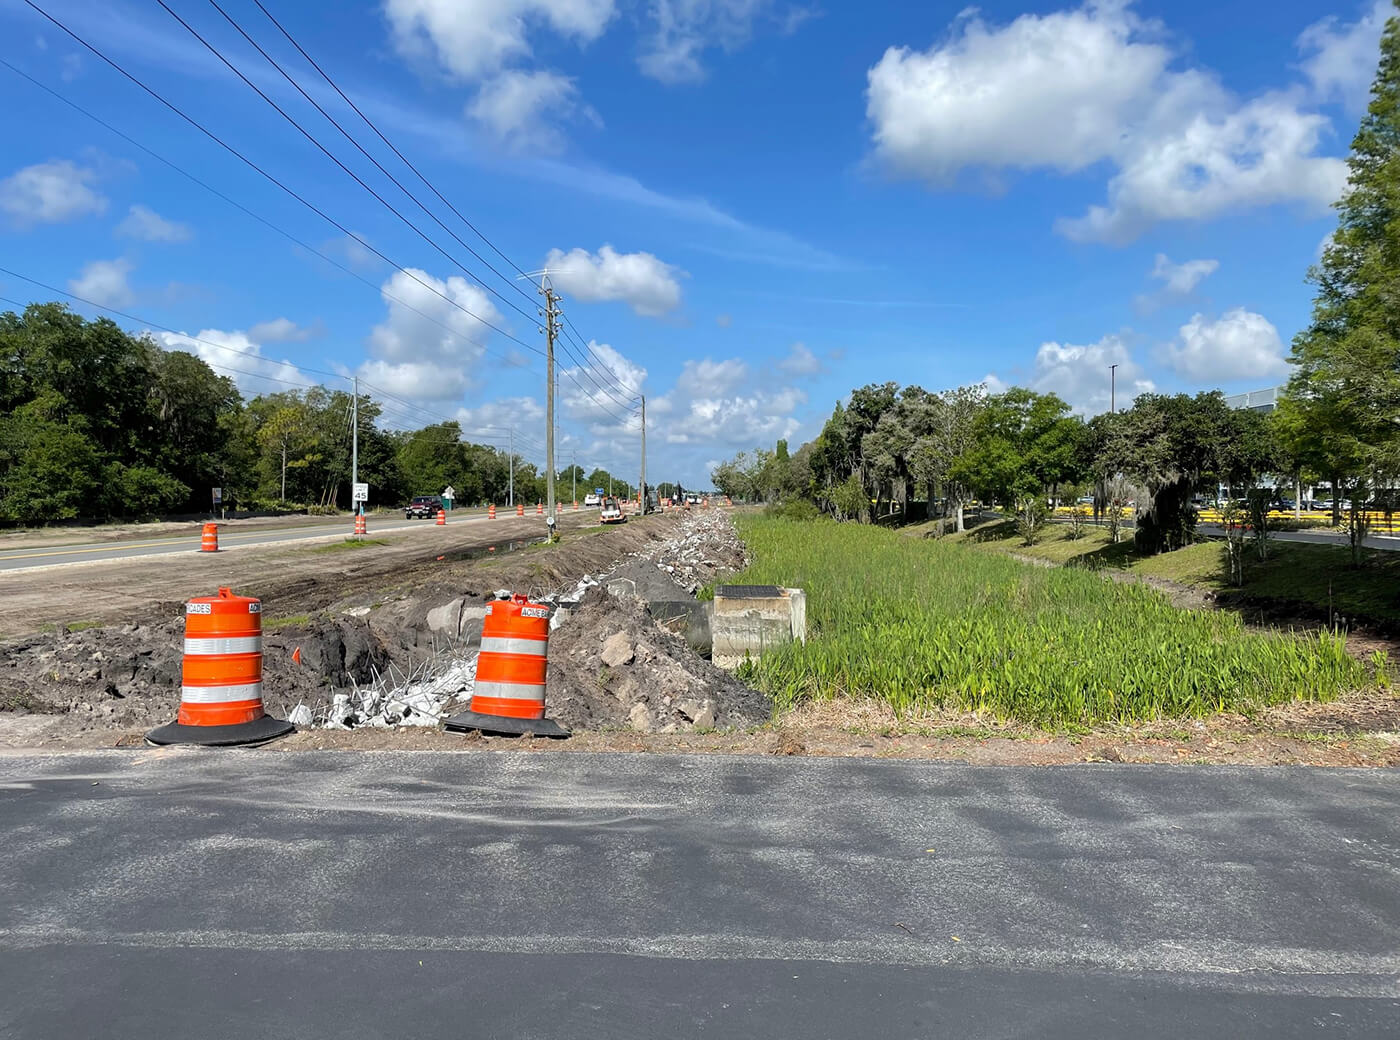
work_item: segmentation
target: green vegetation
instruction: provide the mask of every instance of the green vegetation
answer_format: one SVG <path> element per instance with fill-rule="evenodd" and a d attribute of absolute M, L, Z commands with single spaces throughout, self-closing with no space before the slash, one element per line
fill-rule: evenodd
<path fill-rule="evenodd" d="M 309 623 L 312 615 L 305 614 L 283 616 L 264 617 L 263 626 L 264 631 L 275 629 L 304 626 Z"/>
<path fill-rule="evenodd" d="M 324 387 L 262 395 L 244 402 L 233 382 L 190 353 L 163 349 L 150 338 L 133 336 L 108 319 L 88 321 L 57 303 L 34 303 L 21 314 L 0 313 L 0 522 L 39 524 L 62 520 L 135 518 L 210 510 L 212 488 L 220 488 L 225 509 L 333 511 L 351 505 L 352 394 Z M 397 506 L 416 494 L 435 494 L 452 484 L 462 505 L 506 501 L 510 455 L 496 446 L 465 442 L 460 424 L 451 421 L 404 433 L 379 429 L 380 404 L 363 394 L 359 402 L 359 478 L 370 485 L 372 504 Z M 611 484 L 618 494 L 632 495 L 633 486 L 602 471 L 570 468 L 557 476 L 563 494 Z M 517 457 L 514 478 L 516 500 L 533 502 L 544 498 L 545 476 Z"/>
<path fill-rule="evenodd" d="M 1244 591 L 1252 602 L 1267 602 L 1282 610 L 1298 610 L 1313 614 L 1333 613 L 1347 617 L 1400 622 L 1400 553 L 1377 552 L 1364 568 L 1352 568 L 1350 550 L 1345 546 L 1272 541 L 1266 561 L 1248 560 Z M 1129 542 L 1112 543 L 1103 528 L 1089 528 L 1080 540 L 1071 539 L 1069 525 L 1052 525 L 1040 542 L 1030 547 L 1023 546 L 1010 520 L 986 522 L 963 535 L 947 535 L 947 539 L 976 549 L 1092 569 L 1120 569 L 1152 579 L 1161 579 L 1220 593 L 1237 591 L 1230 579 L 1226 544 L 1220 541 L 1200 542 L 1174 552 L 1145 557 Z M 927 530 L 930 524 L 906 529 L 911 535 Z"/>
<path fill-rule="evenodd" d="M 77 621 L 69 622 L 63 627 L 70 633 L 74 633 L 101 626 L 104 622 L 97 620 L 81 620 Z"/>
<path fill-rule="evenodd" d="M 341 541 L 315 547 L 311 551 L 317 553 L 335 553 L 356 550 L 376 546 L 388 545 L 387 541 L 380 539 L 373 539 L 352 537 Z"/>
<path fill-rule="evenodd" d="M 795 584 L 808 590 L 809 641 L 775 650 L 753 668 L 753 680 L 784 707 L 802 699 L 849 695 L 882 698 L 899 710 L 952 706 L 1052 727 L 1242 711 L 1296 699 L 1328 699 L 1368 681 L 1366 668 L 1347 654 L 1341 636 L 1250 632 L 1230 613 L 1176 610 L 1161 594 L 1138 584 L 1109 582 L 1078 569 L 1034 567 L 948 542 L 909 539 L 895 532 L 828 521 L 794 522 L 749 514 L 738 521 L 754 561 L 734 582 Z"/>

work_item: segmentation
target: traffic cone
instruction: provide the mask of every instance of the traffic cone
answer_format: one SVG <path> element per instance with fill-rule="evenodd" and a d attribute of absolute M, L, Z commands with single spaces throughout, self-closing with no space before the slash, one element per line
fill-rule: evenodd
<path fill-rule="evenodd" d="M 536 515 L 542 515 L 544 511 L 542 501 L 537 503 Z"/>
<path fill-rule="evenodd" d="M 363 536 L 367 534 L 367 524 L 366 519 L 363 514 L 357 514 L 354 523 L 354 532 L 356 536 Z"/>
<path fill-rule="evenodd" d="M 203 523 L 201 541 L 201 552 L 215 552 L 219 551 L 218 542 L 218 524 L 211 522 Z"/>
<path fill-rule="evenodd" d="M 441 508 L 437 511 L 436 526 L 446 526 L 446 514 L 445 509 Z"/>
<path fill-rule="evenodd" d="M 180 706 L 176 721 L 149 731 L 146 739 L 153 744 L 194 744 L 210 746 L 232 746 L 264 742 L 294 731 L 292 723 L 267 716 L 262 700 L 262 636 L 260 599 L 234 595 L 228 587 L 222 587 L 216 596 L 195 599 L 187 602 Z"/>
<path fill-rule="evenodd" d="M 519 518 L 524 516 L 524 507 L 523 503 L 516 503 L 516 514 Z"/>
<path fill-rule="evenodd" d="M 488 518 L 494 520 L 496 517 L 496 508 L 494 503 L 488 505 Z"/>
<path fill-rule="evenodd" d="M 552 607 L 531 602 L 527 596 L 516 594 L 507 599 L 497 599 L 487 606 L 469 709 L 445 720 L 447 730 L 550 737 L 570 737 L 570 730 L 544 716 L 549 632 Z"/>

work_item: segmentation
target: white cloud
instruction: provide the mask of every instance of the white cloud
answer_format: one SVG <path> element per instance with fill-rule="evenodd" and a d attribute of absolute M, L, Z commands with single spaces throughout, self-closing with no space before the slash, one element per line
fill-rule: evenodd
<path fill-rule="evenodd" d="M 1330 124 L 1324 116 L 1300 112 L 1291 97 L 1270 94 L 1216 118 L 1201 112 L 1173 131 L 1145 137 L 1122 159 L 1119 172 L 1109 181 L 1107 206 L 1091 206 L 1082 218 L 1058 220 L 1056 228 L 1074 241 L 1128 242 L 1159 221 L 1208 219 L 1232 210 L 1285 202 L 1298 202 L 1312 215 L 1322 214 L 1341 194 L 1346 184 L 1346 165 L 1342 159 L 1317 157 L 1312 154 Z"/>
<path fill-rule="evenodd" d="M 700 360 L 686 360 L 676 383 L 676 392 L 690 398 L 707 398 L 722 397 L 744 384 L 749 379 L 749 366 L 739 358 L 716 361 L 707 358 Z"/>
<path fill-rule="evenodd" d="M 1139 309 L 1146 311 L 1162 305 L 1189 297 L 1198 285 L 1218 269 L 1219 261 L 1212 259 L 1199 259 L 1186 261 L 1178 264 L 1172 262 L 1165 254 L 1157 253 L 1155 259 L 1154 266 L 1149 276 L 1163 283 L 1156 293 L 1138 295 L 1135 301 Z"/>
<path fill-rule="evenodd" d="M 1181 327 L 1178 341 L 1164 350 L 1164 359 L 1179 373 L 1204 385 L 1211 385 L 1236 381 L 1277 379 L 1289 372 L 1282 343 L 1275 327 L 1263 316 L 1240 307 L 1227 312 L 1217 320 L 1209 320 L 1199 313 Z"/>
<path fill-rule="evenodd" d="M 1214 259 L 1201 259 L 1186 261 L 1179 264 L 1173 264 L 1166 255 L 1158 253 L 1156 257 L 1151 276 L 1164 282 L 1163 291 L 1176 295 L 1185 295 L 1191 293 L 1200 282 L 1218 269 L 1220 263 Z"/>
<path fill-rule="evenodd" d="M 471 371 L 484 353 L 486 323 L 499 324 L 501 316 L 483 290 L 454 275 L 443 281 L 419 269 L 403 269 L 387 279 L 381 290 L 389 314 L 371 331 L 368 341 L 370 357 L 357 370 L 363 379 L 389 393 L 418 402 L 457 402 L 472 385 Z"/>
<path fill-rule="evenodd" d="M 775 0 L 650 0 L 646 14 L 650 27 L 644 38 L 638 65 L 643 74 L 666 84 L 693 83 L 702 81 L 707 76 L 701 60 L 705 51 L 715 48 L 732 51 L 746 44 L 752 36 L 759 20 L 772 20 L 784 35 L 793 32 L 812 14 L 807 8 L 795 7 L 779 12 Z"/>
<path fill-rule="evenodd" d="M 289 360 L 277 360 L 263 356 L 261 344 L 245 332 L 204 329 L 195 336 L 165 332 L 147 332 L 166 349 L 185 351 L 200 357 L 219 373 L 233 379 L 242 393 L 250 396 L 293 389 L 316 382 L 303 373 Z"/>
<path fill-rule="evenodd" d="M 1051 341 L 1042 344 L 1036 354 L 1030 388 L 1040 393 L 1055 393 L 1080 413 L 1090 415 L 1108 411 L 1114 402 L 1119 409 L 1129 406 L 1137 395 L 1154 391 L 1155 386 L 1132 357 L 1130 350 L 1119 336 L 1109 335 L 1089 345 L 1063 344 Z"/>
<path fill-rule="evenodd" d="M 284 316 L 272 320 L 256 324 L 248 330 L 248 336 L 259 343 L 278 342 L 304 342 L 322 333 L 319 323 L 315 326 L 300 326 Z"/>
<path fill-rule="evenodd" d="M 132 262 L 124 257 L 115 259 L 92 261 L 83 267 L 78 277 L 68 281 L 68 289 L 76 296 L 100 306 L 116 308 L 128 306 L 134 301 L 134 293 L 129 284 L 129 276 L 133 268 Z"/>
<path fill-rule="evenodd" d="M 659 316 L 673 310 L 680 304 L 681 290 L 677 277 L 684 273 L 647 252 L 619 253 L 606 243 L 595 255 L 577 247 L 566 254 L 557 248 L 551 251 L 544 261 L 555 284 L 565 293 L 583 302 L 608 301 L 625 301 L 638 315 Z"/>
<path fill-rule="evenodd" d="M 323 242 L 320 247 L 320 251 L 338 261 L 342 261 L 350 269 L 364 273 L 371 270 L 384 262 L 364 244 L 370 241 L 366 235 L 355 231 L 354 235 L 343 235 Z"/>
<path fill-rule="evenodd" d="M 1107 159 L 1116 170 L 1109 182 L 1107 205 L 1091 207 L 1083 217 L 1056 223 L 1062 234 L 1080 241 L 1128 241 L 1158 221 L 1206 219 L 1230 210 L 1289 201 L 1320 210 L 1337 197 L 1346 179 L 1343 162 L 1314 154 L 1329 121 L 1321 115 L 1301 111 L 1295 94 L 1270 93 L 1241 104 L 1206 70 L 1173 70 L 1161 25 L 1135 16 L 1129 0 L 1089 0 L 1079 8 L 1043 15 L 1025 14 L 1005 26 L 990 26 L 973 11 L 957 18 L 946 41 L 921 52 L 892 46 L 868 73 L 867 112 L 873 126 L 875 154 L 891 172 L 946 187 L 963 169 L 1080 171 Z"/>
<path fill-rule="evenodd" d="M 677 386 L 676 398 L 669 401 L 670 413 L 663 440 L 672 445 L 724 446 L 750 448 L 756 445 L 768 446 L 782 438 L 791 438 L 802 425 L 792 413 L 807 401 L 807 393 L 797 388 L 789 387 L 716 397 L 699 397 L 684 401 Z"/>
<path fill-rule="evenodd" d="M 66 160 L 52 160 L 23 168 L 0 182 L 0 208 L 16 226 L 26 228 L 41 224 L 66 222 L 91 214 L 99 214 L 105 211 L 108 201 L 93 188 L 98 178 L 95 171 Z"/>
<path fill-rule="evenodd" d="M 127 216 L 117 226 L 116 231 L 118 235 L 151 242 L 174 243 L 189 241 L 193 236 L 193 232 L 189 225 L 167 220 L 156 213 L 148 207 L 140 204 L 134 204 L 130 208 Z"/>
<path fill-rule="evenodd" d="M 531 28 L 546 27 L 563 36 L 586 44 L 600 36 L 616 11 L 613 0 L 385 0 L 384 9 L 396 47 L 408 59 L 433 61 L 448 75 L 459 80 L 473 80 L 490 74 L 509 62 L 532 54 L 528 37 Z"/>
<path fill-rule="evenodd" d="M 590 340 L 583 359 L 586 363 L 560 370 L 556 382 L 566 417 L 587 424 L 593 433 L 603 435 L 640 432 L 640 414 L 629 414 L 630 398 L 635 394 L 644 392 L 648 372 L 646 368 L 632 361 L 610 345 Z M 654 413 L 659 410 L 649 401 L 649 411 Z"/>
<path fill-rule="evenodd" d="M 821 361 L 803 342 L 797 342 L 792 345 L 789 355 L 777 363 L 779 369 L 792 376 L 810 376 L 818 374 L 824 369 Z"/>
<path fill-rule="evenodd" d="M 578 115 L 600 126 L 601 120 L 592 108 L 580 102 L 574 79 L 546 70 L 507 70 L 486 81 L 467 110 L 468 115 L 484 126 L 497 140 L 514 150 L 542 152 L 559 151 L 565 142 L 558 125 Z"/>
<path fill-rule="evenodd" d="M 1366 106 L 1379 55 L 1379 41 L 1387 19 L 1396 13 L 1392 0 L 1375 0 L 1362 8 L 1356 22 L 1342 23 L 1337 15 L 1330 15 L 1306 28 L 1297 40 L 1299 51 L 1307 56 L 1301 64 L 1320 100 L 1341 100 L 1351 112 L 1362 110 Z"/>

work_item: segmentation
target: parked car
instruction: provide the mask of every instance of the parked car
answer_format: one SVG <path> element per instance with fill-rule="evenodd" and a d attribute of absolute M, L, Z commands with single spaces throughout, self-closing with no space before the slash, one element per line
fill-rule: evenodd
<path fill-rule="evenodd" d="M 440 496 L 432 495 L 422 495 L 414 497 L 410 503 L 405 507 L 405 519 L 428 519 L 435 518 L 439 510 L 443 508 L 443 500 Z"/>
<path fill-rule="evenodd" d="M 603 524 L 625 522 L 626 518 L 617 499 L 612 497 L 603 499 L 600 518 Z"/>

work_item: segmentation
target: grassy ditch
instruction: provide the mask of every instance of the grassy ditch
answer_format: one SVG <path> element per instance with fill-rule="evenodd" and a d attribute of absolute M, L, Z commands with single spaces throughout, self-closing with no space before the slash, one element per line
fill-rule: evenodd
<path fill-rule="evenodd" d="M 885 699 L 898 711 L 952 706 L 1047 726 L 1070 726 L 1247 711 L 1296 699 L 1326 700 L 1369 682 L 1368 669 L 1347 654 L 1341 636 L 1250 632 L 1233 613 L 1178 610 L 1158 592 L 1134 583 L 1111 583 L 1083 570 L 1033 567 L 1003 556 L 952 543 L 910 539 L 897 532 L 824 520 L 799 522 L 746 514 L 737 520 L 754 562 L 731 580 L 737 583 L 774 583 L 807 588 L 809 641 L 768 652 L 749 676 L 783 708 L 804 699 L 851 695 Z"/>
<path fill-rule="evenodd" d="M 1010 520 L 987 523 L 962 535 L 945 536 L 978 549 L 1039 559 L 1070 566 L 1124 570 L 1152 579 L 1164 579 L 1250 601 L 1272 604 L 1285 611 L 1291 608 L 1309 616 L 1339 615 L 1382 622 L 1400 623 L 1400 552 L 1373 551 L 1365 567 L 1353 567 L 1348 547 L 1273 540 L 1267 561 L 1256 559 L 1252 546 L 1246 549 L 1244 586 L 1231 585 L 1223 541 L 1213 540 L 1155 556 L 1143 557 L 1134 551 L 1130 530 L 1122 541 L 1112 545 L 1105 530 L 1088 526 L 1080 539 L 1071 539 L 1069 525 L 1050 525 L 1035 546 L 1024 547 Z M 905 529 L 917 537 L 920 529 Z"/>

